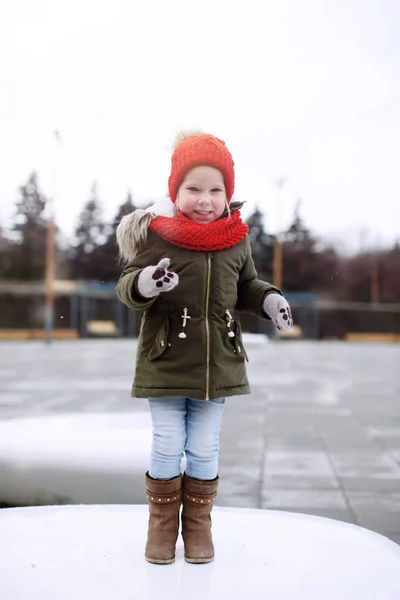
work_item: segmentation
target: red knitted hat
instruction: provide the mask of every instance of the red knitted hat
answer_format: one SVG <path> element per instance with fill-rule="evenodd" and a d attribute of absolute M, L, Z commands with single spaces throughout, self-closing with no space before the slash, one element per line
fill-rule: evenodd
<path fill-rule="evenodd" d="M 232 157 L 224 142 L 211 134 L 200 134 L 187 136 L 176 146 L 171 159 L 171 172 L 168 183 L 170 199 L 175 203 L 178 190 L 187 172 L 195 167 L 205 165 L 213 167 L 217 169 L 223 174 L 228 202 L 231 200 L 234 190 L 234 162 Z"/>

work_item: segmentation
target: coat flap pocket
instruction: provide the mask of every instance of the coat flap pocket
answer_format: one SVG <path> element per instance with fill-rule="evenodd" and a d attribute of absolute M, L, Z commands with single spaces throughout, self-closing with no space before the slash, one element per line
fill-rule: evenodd
<path fill-rule="evenodd" d="M 235 341 L 236 352 L 238 355 L 243 357 L 247 362 L 249 361 L 247 353 L 245 348 L 244 347 L 241 336 L 236 336 L 235 339 L 234 337 Z"/>
<path fill-rule="evenodd" d="M 147 355 L 147 359 L 151 361 L 159 357 L 164 353 L 167 348 L 168 344 L 168 340 L 169 330 L 170 326 L 168 317 L 166 317 L 162 325 L 159 329 L 157 333 L 153 344 Z"/>
<path fill-rule="evenodd" d="M 227 336 L 229 343 L 233 346 L 235 354 L 242 357 L 247 361 L 249 361 L 248 356 L 243 343 L 241 326 L 239 318 L 235 314 L 233 309 L 227 309 L 225 312 L 225 318 L 227 325 L 228 332 Z"/>

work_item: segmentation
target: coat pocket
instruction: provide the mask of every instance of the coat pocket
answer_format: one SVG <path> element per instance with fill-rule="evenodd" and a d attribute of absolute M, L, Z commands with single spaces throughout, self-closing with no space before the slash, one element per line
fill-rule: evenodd
<path fill-rule="evenodd" d="M 168 337 L 169 333 L 170 325 L 168 317 L 165 317 L 163 323 L 157 332 L 154 342 L 149 351 L 147 355 L 148 360 L 151 361 L 156 359 L 163 355 L 163 354 L 170 344 L 168 342 Z"/>
<path fill-rule="evenodd" d="M 239 318 L 235 315 L 233 310 L 227 310 L 225 314 L 225 320 L 226 318 L 228 332 L 227 337 L 228 342 L 234 353 L 246 360 L 248 363 L 249 359 L 246 350 L 243 343 L 241 326 Z"/>

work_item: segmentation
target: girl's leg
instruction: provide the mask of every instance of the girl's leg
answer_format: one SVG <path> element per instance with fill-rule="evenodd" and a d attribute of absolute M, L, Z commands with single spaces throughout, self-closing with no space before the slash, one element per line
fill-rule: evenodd
<path fill-rule="evenodd" d="M 180 465 L 186 438 L 186 398 L 174 398 L 149 399 L 150 408 L 153 425 L 153 439 L 150 472 L 146 474 L 146 487 L 150 513 L 145 555 L 147 561 L 157 564 L 169 564 L 175 560 L 175 550 L 176 542 L 179 531 L 179 516 L 182 494 L 182 479 L 180 471 Z"/>
<path fill-rule="evenodd" d="M 218 473 L 219 435 L 222 414 L 225 400 L 221 398 L 213 401 L 204 401 L 188 400 L 187 433 L 186 449 L 187 461 L 187 471 L 184 475 L 182 500 L 183 504 L 182 517 L 182 534 L 184 541 L 185 561 L 192 563 L 208 563 L 214 559 L 214 548 L 211 530 L 211 513 L 219 482 Z"/>
<path fill-rule="evenodd" d="M 219 437 L 222 415 L 225 402 L 225 398 L 219 398 L 214 400 L 202 401 L 192 399 L 188 399 L 187 405 L 187 420 L 186 424 L 187 434 L 185 449 L 187 460 L 186 472 L 190 477 L 201 480 L 210 480 L 215 479 L 218 473 Z"/>
<path fill-rule="evenodd" d="M 181 463 L 186 441 L 186 425 L 187 399 L 184 397 L 171 397 L 169 398 L 149 398 L 149 404 L 152 422 L 152 447 L 149 473 L 152 478 L 164 480 L 171 479 L 180 475 Z"/>

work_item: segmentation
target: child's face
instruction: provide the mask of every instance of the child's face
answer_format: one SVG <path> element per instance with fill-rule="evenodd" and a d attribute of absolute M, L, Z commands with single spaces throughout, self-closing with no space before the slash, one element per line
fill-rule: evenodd
<path fill-rule="evenodd" d="M 176 203 L 179 210 L 192 220 L 200 224 L 208 224 L 220 218 L 226 207 L 227 202 L 225 186 L 223 177 L 220 171 L 210 166 L 200 166 L 194 168 L 187 173 L 178 191 Z"/>

